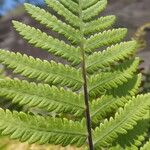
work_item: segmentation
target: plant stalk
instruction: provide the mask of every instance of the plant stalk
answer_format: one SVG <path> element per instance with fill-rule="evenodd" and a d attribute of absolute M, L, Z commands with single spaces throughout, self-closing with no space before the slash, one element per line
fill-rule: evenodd
<path fill-rule="evenodd" d="M 85 62 L 83 59 L 82 64 L 82 70 L 84 82 L 84 93 L 85 107 L 86 107 L 85 110 L 86 121 L 88 134 L 88 140 L 89 148 L 90 150 L 94 150 L 93 142 L 92 138 L 91 123 L 90 111 L 89 106 L 89 96 L 87 88 L 87 82 L 86 71 L 85 66 Z"/>
<path fill-rule="evenodd" d="M 94 150 L 92 135 L 92 131 L 91 128 L 92 130 L 91 119 L 90 115 L 89 100 L 89 95 L 88 91 L 87 78 L 86 66 L 85 59 L 85 53 L 84 42 L 85 44 L 84 40 L 85 41 L 84 37 L 83 28 L 82 11 L 82 3 L 81 1 L 83 0 L 79 0 L 79 13 L 80 23 L 80 27 L 81 39 L 80 46 L 82 57 L 82 72 L 84 83 L 83 87 L 84 93 L 85 108 L 85 112 L 86 122 L 88 134 L 88 140 L 89 150 Z"/>

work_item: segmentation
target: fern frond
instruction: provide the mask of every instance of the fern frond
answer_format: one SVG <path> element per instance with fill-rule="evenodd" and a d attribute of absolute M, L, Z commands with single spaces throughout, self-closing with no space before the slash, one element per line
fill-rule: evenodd
<path fill-rule="evenodd" d="M 42 24 L 47 26 L 45 27 L 47 27 L 63 35 L 69 40 L 70 40 L 74 43 L 78 43 L 80 39 L 79 29 L 75 29 L 69 25 L 68 25 L 64 22 L 63 22 L 53 15 L 52 15 L 48 12 L 45 11 L 45 10 L 38 7 L 34 6 L 30 4 L 25 4 L 25 8 L 30 15 L 36 20 L 40 22 Z M 69 2 L 71 2 L 70 0 Z M 67 2 L 68 4 L 68 1 Z"/>
<path fill-rule="evenodd" d="M 2 79 L 6 78 L 5 72 L 3 66 L 0 65 L 0 79 Z"/>
<path fill-rule="evenodd" d="M 149 126 L 150 119 L 149 117 L 149 113 L 147 110 L 147 113 L 141 120 L 137 121 L 137 123 L 134 127 L 133 129 L 128 131 L 127 134 L 122 135 L 122 134 L 118 136 L 117 140 L 114 142 L 118 144 L 116 145 L 120 145 L 120 147 L 121 147 L 128 150 L 128 149 L 132 150 L 136 149 L 138 150 L 138 147 L 140 147 L 145 139 L 146 137 Z"/>
<path fill-rule="evenodd" d="M 71 0 L 74 1 L 76 3 L 80 2 L 78 1 L 80 0 Z"/>
<path fill-rule="evenodd" d="M 101 148 L 102 147 L 106 147 L 111 143 L 118 137 L 118 133 L 121 134 L 126 134 L 128 130 L 132 129 L 136 124 L 136 122 L 140 120 L 146 113 L 149 108 L 150 104 L 150 94 L 145 94 L 147 95 L 140 95 L 135 98 L 133 98 L 131 102 L 130 100 L 127 105 L 126 105 L 124 109 L 120 108 L 118 112 L 116 114 L 114 119 L 112 118 L 111 117 L 109 121 L 106 119 L 103 124 L 96 128 L 93 134 L 94 136 L 94 143 L 95 147 L 97 150 Z"/>
<path fill-rule="evenodd" d="M 108 149 L 111 150 L 139 150 L 138 147 L 134 146 L 136 145 L 128 146 L 125 148 L 121 147 L 119 144 L 115 146 L 112 146 Z"/>
<path fill-rule="evenodd" d="M 96 94 L 104 93 L 105 90 L 110 90 L 108 89 L 116 88 L 120 85 L 127 82 L 129 80 L 126 80 L 132 78 L 134 71 L 135 73 L 139 64 L 139 58 L 135 58 L 134 60 L 130 60 L 118 66 L 118 68 L 113 70 L 114 71 L 106 72 L 102 72 L 96 75 L 92 75 L 89 79 L 89 91 L 91 96 L 98 95 Z"/>
<path fill-rule="evenodd" d="M 136 45 L 137 45 L 135 41 L 131 41 L 129 42 L 125 42 L 109 47 L 105 50 L 101 52 L 102 51 L 98 52 L 95 52 L 92 56 L 91 54 L 88 58 L 87 56 L 87 72 L 90 73 L 95 73 L 93 72 L 100 70 L 98 69 L 104 68 L 110 66 L 118 61 L 123 60 L 131 55 L 133 55 L 135 53 L 136 49 Z"/>
<path fill-rule="evenodd" d="M 112 146 L 107 150 L 125 150 L 127 149 L 123 149 L 119 146 L 121 145 L 116 145 L 118 146 Z M 129 148 L 129 150 L 130 150 L 130 149 Z"/>
<path fill-rule="evenodd" d="M 40 48 L 54 55 L 66 59 L 65 64 L 45 60 L 0 49 L 0 63 L 13 70 L 13 73 L 19 74 L 27 78 L 26 80 L 3 78 L 0 77 L 0 97 L 7 101 L 8 99 L 12 105 L 17 105 L 27 113 L 0 109 L 0 135 L 6 135 L 13 139 L 17 139 L 24 142 L 43 144 L 51 144 L 63 146 L 72 145 L 86 149 L 95 150 L 115 148 L 119 150 L 124 148 L 129 150 L 136 149 L 142 145 L 148 134 L 146 133 L 150 119 L 147 113 L 150 107 L 150 94 L 134 96 L 138 93 L 142 78 L 137 69 L 141 59 L 133 57 L 136 51 L 137 45 L 136 41 L 121 42 L 124 38 L 127 32 L 126 28 L 110 29 L 116 19 L 114 15 L 100 17 L 99 14 L 106 8 L 107 0 L 45 0 L 51 11 L 47 11 L 41 8 L 28 4 L 24 4 L 29 15 L 42 25 L 49 29 L 60 37 L 53 36 L 52 33 L 47 33 L 42 30 L 38 29 L 17 21 L 13 21 L 14 27 L 23 38 L 36 48 Z M 71 119 L 63 119 L 64 116 Z"/>
<path fill-rule="evenodd" d="M 50 0 L 45 0 L 45 1 L 48 5 L 49 7 L 56 11 L 59 15 L 63 16 L 66 20 L 67 21 L 72 25 L 76 27 L 79 27 L 79 24 L 80 20 L 78 16 L 73 13 L 60 2 L 61 1 L 54 0 L 48 1 Z"/>
<path fill-rule="evenodd" d="M 139 76 L 135 76 L 126 83 L 121 86 L 128 84 L 126 85 L 131 85 L 127 88 L 123 88 L 124 90 L 124 92 L 123 93 L 118 90 L 118 93 L 113 95 L 105 95 L 100 98 L 96 99 L 98 100 L 93 100 L 90 106 L 92 122 L 96 124 L 97 124 L 103 119 L 108 116 L 113 112 L 115 111 L 120 107 L 124 107 L 124 106 L 131 98 L 131 96 L 135 96 L 135 95 L 137 92 L 139 85 L 139 81 L 141 84 L 141 74 L 137 75 Z M 129 95 L 130 92 L 133 95 Z"/>
<path fill-rule="evenodd" d="M 139 149 L 142 150 L 149 150 L 150 148 L 150 139 L 147 143 L 146 141 L 146 144 L 141 148 Z"/>
<path fill-rule="evenodd" d="M 82 77 L 81 72 L 67 65 L 60 64 L 53 61 L 49 62 L 45 60 L 43 61 L 39 59 L 34 59 L 33 57 L 25 55 L 26 54 L 22 55 L 19 53 L 15 53 L 3 50 L 0 50 L 0 62 L 10 68 L 14 70 L 13 72 L 18 74 L 18 73 L 30 79 L 36 79 L 37 81 L 41 81 L 52 85 L 56 85 L 72 87 L 75 91 L 75 89 L 80 89 L 82 85 Z"/>
<path fill-rule="evenodd" d="M 86 9 L 91 6 L 98 2 L 100 0 L 82 0 L 82 4 L 85 4 L 81 6 L 83 7 L 82 8 L 83 10 Z M 79 0 L 75 0 L 77 1 Z"/>
<path fill-rule="evenodd" d="M 45 118 L 41 116 L 36 116 L 28 115 L 24 113 L 19 113 L 15 111 L 12 114 L 9 110 L 3 111 L 5 110 L 0 109 L 0 129 L 2 133 L 2 135 L 6 135 L 10 136 L 10 138 L 14 139 L 18 139 L 23 142 L 27 141 L 31 144 L 37 142 L 40 144 L 45 144 L 49 143 L 54 144 L 60 144 L 63 146 L 70 145 L 68 144 L 74 145 L 74 144 L 80 147 L 81 146 L 85 143 L 86 138 L 86 134 L 85 121 L 79 122 L 68 121 L 67 119 L 61 119 L 45 117 Z"/>
<path fill-rule="evenodd" d="M 80 63 L 81 61 L 79 57 L 80 53 L 79 48 L 76 48 L 67 44 L 64 42 L 54 38 L 39 30 L 40 29 L 36 29 L 33 27 L 28 26 L 30 25 L 26 25 L 22 23 L 17 21 L 13 21 L 14 26 L 15 28 L 23 38 L 27 40 L 29 43 L 34 45 L 35 47 L 40 48 L 49 52 L 56 55 L 57 56 L 61 56 L 61 57 L 66 59 L 71 62 L 72 62 L 73 65 L 76 65 Z"/>
<path fill-rule="evenodd" d="M 89 22 L 85 23 L 84 28 L 84 33 L 85 35 L 90 34 L 92 34 L 96 32 L 100 32 L 112 26 L 112 25 L 115 21 L 116 20 L 115 16 L 112 15 L 110 16 L 101 17 L 96 20 Z"/>
<path fill-rule="evenodd" d="M 127 96 L 136 96 L 134 95 L 138 94 L 139 90 L 142 80 L 142 74 L 137 74 L 139 75 L 135 75 L 132 79 L 128 79 L 128 82 L 127 82 L 123 84 L 118 86 L 118 88 L 112 89 L 107 91 L 106 93 L 110 95 L 117 96 L 118 98 L 118 96 L 120 97 L 129 95 Z"/>
<path fill-rule="evenodd" d="M 82 19 L 85 21 L 86 21 L 96 16 L 105 9 L 107 4 L 107 0 L 100 0 L 98 1 L 93 5 L 84 10 L 83 9 L 82 15 L 83 15 Z M 84 3 L 81 4 L 84 5 Z"/>
<path fill-rule="evenodd" d="M 61 3 L 71 11 L 74 13 L 78 14 L 79 10 L 78 4 L 76 3 L 72 0 L 68 1 L 69 0 L 60 0 Z"/>
<path fill-rule="evenodd" d="M 103 46 L 109 46 L 116 43 L 120 42 L 125 36 L 127 32 L 127 29 L 123 28 L 118 28 L 120 29 L 115 29 L 102 32 L 96 34 L 91 36 L 91 37 L 86 40 L 86 42 L 85 46 L 86 52 L 89 52 L 96 51 L 94 50 Z"/>
<path fill-rule="evenodd" d="M 31 108 L 34 107 L 38 108 L 43 109 L 50 112 L 54 111 L 57 113 L 66 113 L 68 112 L 72 114 L 78 115 L 82 115 L 84 111 L 84 104 L 83 97 L 82 95 L 78 95 L 68 90 L 62 89 L 64 88 L 58 89 L 59 88 L 53 86 L 51 87 L 48 85 L 44 84 L 40 84 L 30 83 L 26 81 L 21 81 L 17 79 L 13 80 L 11 79 L 7 79 L 5 80 L 0 80 L 0 96 L 3 96 L 9 98 L 10 100 L 11 98 L 13 103 L 17 103 L 22 106 L 26 105 L 27 106 Z"/>
<path fill-rule="evenodd" d="M 126 97 L 114 97 L 110 95 L 105 95 L 107 96 L 102 96 L 102 97 L 98 99 L 93 101 L 91 105 L 91 114 L 92 122 L 95 124 L 97 124 L 101 122 L 103 118 L 104 119 L 107 115 L 111 114 L 111 112 L 114 112 L 112 111 L 120 107 L 123 107 L 124 105 L 128 100 Z"/>

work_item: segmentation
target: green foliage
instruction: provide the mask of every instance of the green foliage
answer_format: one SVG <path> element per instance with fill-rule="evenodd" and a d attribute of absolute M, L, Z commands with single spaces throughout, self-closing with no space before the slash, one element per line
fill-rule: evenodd
<path fill-rule="evenodd" d="M 149 141 L 140 149 L 143 150 L 148 150 L 150 147 L 150 141 Z"/>
<path fill-rule="evenodd" d="M 35 47 L 40 48 L 41 48 L 48 51 L 49 52 L 56 54 L 54 55 L 63 56 L 61 57 L 65 58 L 70 61 L 74 64 L 78 64 L 80 62 L 79 55 L 80 53 L 79 48 L 76 48 L 67 44 L 65 44 L 65 42 L 59 40 L 47 35 L 48 34 L 44 33 L 38 29 L 36 29 L 33 27 L 31 27 L 22 23 L 15 21 L 13 21 L 14 26 L 16 29 L 24 38 L 25 39 L 29 41 L 29 43 L 33 44 Z M 42 38 L 37 38 L 37 37 L 41 37 Z"/>
<path fill-rule="evenodd" d="M 104 92 L 104 90 L 107 90 L 118 87 L 118 85 L 122 85 L 124 83 L 128 81 L 126 80 L 132 78 L 133 73 L 135 72 L 139 63 L 139 59 L 134 59 L 136 60 L 130 60 L 115 67 L 116 68 L 108 72 L 101 72 L 95 75 L 91 75 L 90 79 L 89 80 L 89 94 L 92 95 L 96 95 L 100 94 Z"/>
<path fill-rule="evenodd" d="M 144 77 L 144 79 L 143 92 L 145 93 L 150 92 L 150 70 L 148 70 L 148 72 L 144 74 L 145 79 Z"/>
<path fill-rule="evenodd" d="M 55 85 L 59 84 L 63 86 L 66 86 L 64 85 L 74 88 L 72 89 L 77 89 L 81 87 L 82 85 L 82 75 L 80 71 L 71 67 L 52 61 L 49 62 L 45 60 L 43 61 L 37 58 L 38 59 L 34 59 L 33 57 L 25 55 L 26 54 L 22 55 L 19 53 L 15 53 L 3 50 L 1 50 L 0 53 L 0 59 L 2 63 L 10 68 L 12 68 L 14 73 L 18 73 L 30 79 L 36 79 L 37 81 L 41 81 L 47 83 L 51 85 Z M 19 61 L 20 63 L 17 62 Z"/>
<path fill-rule="evenodd" d="M 0 66 L 0 78 L 5 78 L 5 72 L 3 66 Z"/>
<path fill-rule="evenodd" d="M 11 135 L 12 140 L 13 139 L 17 139 L 19 138 L 22 142 L 27 141 L 32 144 L 33 143 L 37 142 L 40 144 L 48 143 L 61 144 L 64 146 L 75 143 L 78 146 L 82 146 L 86 139 L 86 134 L 85 121 L 79 122 L 68 121 L 67 119 L 52 118 L 39 116 L 33 116 L 22 113 L 15 112 L 15 110 L 12 114 L 8 109 L 5 113 L 5 111 L 1 109 L 0 112 L 0 119 L 2 120 L 0 123 L 0 129 L 3 130 L 2 133 L 4 135 Z"/>
<path fill-rule="evenodd" d="M 150 148 L 149 143 L 143 144 L 146 139 L 148 139 L 147 134 L 148 126 L 150 117 L 147 114 L 150 107 L 150 94 L 138 95 L 139 89 L 141 82 L 141 74 L 137 71 L 140 59 L 134 56 L 137 48 L 137 42 L 133 40 L 129 41 L 121 42 L 127 33 L 127 29 L 123 28 L 115 29 L 108 29 L 115 23 L 115 16 L 112 15 L 99 17 L 99 13 L 105 9 L 108 0 L 46 0 L 47 5 L 53 10 L 54 14 L 38 7 L 29 4 L 25 4 L 26 11 L 38 22 L 59 35 L 64 38 L 57 38 L 51 34 L 17 21 L 13 21 L 14 27 L 22 37 L 35 47 L 40 48 L 47 51 L 51 54 L 59 57 L 65 59 L 66 64 L 59 63 L 55 61 L 49 61 L 31 57 L 24 54 L 16 53 L 0 49 L 0 62 L 8 68 L 12 70 L 14 74 L 20 74 L 22 78 L 0 78 L 0 96 L 5 99 L 11 101 L 11 103 L 22 107 L 22 111 L 14 111 L 0 109 L 0 133 L 13 139 L 18 139 L 22 142 L 36 143 L 41 144 L 52 144 L 64 146 L 71 145 L 78 147 L 89 147 L 88 141 L 89 133 L 86 127 L 87 123 L 87 119 L 91 119 L 91 128 L 94 150 L 107 149 L 136 149 L 140 147 L 146 148 Z M 90 118 L 84 115 L 88 107 L 85 103 L 87 97 L 89 97 L 88 105 L 89 103 Z M 36 113 L 31 110 L 36 110 Z"/>
<path fill-rule="evenodd" d="M 102 52 L 100 51 L 101 52 L 96 52 L 88 57 L 87 60 L 87 69 L 88 73 L 94 73 L 94 72 L 99 70 L 100 69 L 104 69 L 102 68 L 108 67 L 114 64 L 118 61 L 124 59 L 130 55 L 131 55 L 135 52 L 136 46 L 136 42 L 134 41 L 130 41 L 132 42 L 126 42 L 118 44 L 114 46 L 108 47 L 107 50 L 103 50 Z"/>
<path fill-rule="evenodd" d="M 100 124 L 100 127 L 97 127 L 94 132 L 95 141 L 94 142 L 95 147 L 100 149 L 102 145 L 103 147 L 108 146 L 111 144 L 115 137 L 118 137 L 118 133 L 120 134 L 124 134 L 128 132 L 126 131 L 131 129 L 136 125 L 137 121 L 141 119 L 147 111 L 150 108 L 146 105 L 149 103 L 149 94 L 148 94 L 144 96 L 142 95 L 140 95 L 135 98 L 134 98 L 127 103 L 124 108 L 120 108 L 117 113 L 116 113 L 114 118 L 111 117 L 109 120 L 104 120 L 104 123 Z M 141 100 L 144 98 L 144 101 Z M 140 102 L 140 106 L 139 104 Z"/>
<path fill-rule="evenodd" d="M 1 80 L 0 85 L 1 90 L 0 92 L 0 96 L 6 96 L 7 98 L 12 99 L 12 102 L 15 103 L 20 103 L 18 104 L 22 106 L 26 105 L 31 108 L 34 107 L 42 109 L 46 109 L 45 110 L 50 112 L 54 111 L 58 113 L 64 112 L 68 113 L 79 114 L 81 115 L 84 111 L 84 103 L 82 94 L 78 95 L 74 93 L 69 90 L 65 90 L 64 88 L 59 88 L 52 86 L 51 88 L 49 85 L 45 84 L 40 84 L 30 83 L 26 81 L 21 81 L 17 79 L 11 80 L 13 79 L 8 79 L 6 80 Z M 70 100 L 71 98 L 71 102 Z"/>
<path fill-rule="evenodd" d="M 129 132 L 125 135 L 119 135 L 119 138 L 117 139 L 118 145 L 116 145 L 112 148 L 119 147 L 120 147 L 121 150 L 121 147 L 125 149 L 138 149 L 139 146 L 143 144 L 141 143 L 144 142 L 144 141 L 147 136 L 149 124 L 149 114 L 146 114 L 146 115 L 143 119 L 139 120 L 132 130 L 128 131 Z M 124 142 L 125 140 L 126 142 L 126 143 Z"/>

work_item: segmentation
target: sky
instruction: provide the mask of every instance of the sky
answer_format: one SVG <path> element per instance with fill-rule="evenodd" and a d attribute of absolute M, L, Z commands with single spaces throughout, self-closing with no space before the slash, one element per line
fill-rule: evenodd
<path fill-rule="evenodd" d="M 21 3 L 27 2 L 32 4 L 39 5 L 43 4 L 44 0 L 0 0 L 0 16 L 3 16 L 4 15 L 9 11 L 13 9 L 17 6 L 23 4 Z"/>

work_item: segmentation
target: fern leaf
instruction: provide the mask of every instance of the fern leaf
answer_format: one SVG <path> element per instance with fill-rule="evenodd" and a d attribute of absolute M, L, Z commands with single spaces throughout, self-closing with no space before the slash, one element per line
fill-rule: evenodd
<path fill-rule="evenodd" d="M 3 96 L 13 100 L 12 101 L 13 103 L 17 103 L 22 106 L 26 105 L 31 108 L 34 107 L 38 108 L 43 109 L 50 112 L 54 111 L 58 113 L 66 113 L 68 112 L 72 114 L 78 115 L 82 115 L 84 111 L 84 104 L 83 97 L 82 95 L 78 95 L 68 90 L 62 89 L 64 88 L 58 89 L 59 88 L 53 86 L 51 87 L 48 85 L 44 84 L 40 84 L 30 83 L 26 81 L 21 81 L 17 79 L 13 80 L 11 79 L 7 79 L 5 80 L 0 80 L 0 96 Z"/>
<path fill-rule="evenodd" d="M 86 51 L 87 52 L 91 52 L 98 48 L 102 47 L 103 46 L 107 46 L 120 42 L 125 36 L 127 32 L 127 29 L 123 28 L 119 28 L 121 29 L 116 29 L 105 31 L 101 33 L 101 32 L 97 34 L 93 35 L 89 38 L 86 41 L 85 47 Z"/>
<path fill-rule="evenodd" d="M 141 82 L 141 74 L 137 75 L 139 76 L 134 76 L 132 80 L 131 78 L 126 84 L 130 85 L 129 88 L 124 88 L 124 92 L 123 93 L 118 91 L 118 93 L 113 95 L 109 95 L 101 96 L 103 97 L 96 99 L 98 100 L 93 100 L 90 106 L 92 122 L 96 124 L 98 124 L 101 120 L 105 118 L 114 112 L 115 109 L 115 111 L 120 107 L 124 107 L 124 106 L 128 101 L 131 97 L 132 96 L 128 94 L 128 92 L 131 92 L 134 97 L 136 93 L 139 86 L 139 79 Z"/>
<path fill-rule="evenodd" d="M 128 100 L 126 97 L 114 97 L 110 95 L 105 95 L 107 96 L 102 96 L 102 97 L 98 99 L 93 101 L 91 107 L 91 114 L 92 122 L 95 124 L 97 124 L 101 122 L 102 120 L 103 119 L 109 115 L 112 113 L 110 112 L 114 112 L 112 111 L 120 107 L 123 107 L 124 105 Z"/>
<path fill-rule="evenodd" d="M 71 0 L 78 4 L 79 2 L 79 0 Z"/>
<path fill-rule="evenodd" d="M 91 6 L 97 3 L 99 0 L 82 0 L 82 4 L 85 4 L 81 6 L 83 7 L 82 8 L 83 10 L 86 9 Z"/>
<path fill-rule="evenodd" d="M 91 96 L 98 95 L 96 94 L 104 93 L 105 90 L 110 90 L 108 89 L 116 88 L 120 85 L 127 82 L 129 80 L 126 80 L 132 78 L 134 72 L 136 71 L 139 64 L 139 58 L 134 59 L 136 60 L 130 60 L 124 63 L 123 64 L 118 66 L 118 68 L 113 71 L 109 72 L 102 72 L 96 75 L 92 75 L 89 80 L 89 91 Z"/>
<path fill-rule="evenodd" d="M 134 95 L 138 94 L 139 90 L 142 80 L 142 74 L 139 74 L 134 76 L 133 77 L 132 79 L 128 79 L 128 82 L 125 83 L 119 86 L 117 86 L 119 87 L 114 89 L 108 90 L 106 93 L 109 95 L 118 96 L 120 97 L 129 95 L 127 96 L 136 96 Z"/>
<path fill-rule="evenodd" d="M 61 3 L 71 11 L 74 13 L 78 14 L 79 10 L 79 8 L 78 4 L 71 0 L 70 1 L 66 0 L 60 0 Z"/>
<path fill-rule="evenodd" d="M 19 113 L 15 111 L 12 114 L 9 110 L 3 111 L 5 110 L 0 109 L 0 130 L 3 132 L 0 134 L 9 136 L 13 139 L 18 139 L 22 142 L 28 141 L 31 144 L 37 142 L 40 144 L 44 144 L 48 143 L 53 144 L 60 144 L 64 146 L 71 144 L 72 145 L 82 146 L 85 142 L 86 138 L 86 134 L 85 121 L 79 122 L 67 121 L 69 120 L 64 119 L 48 118 L 50 117 L 45 118 L 41 116 L 36 116 L 28 115 L 24 113 Z"/>
<path fill-rule="evenodd" d="M 131 55 L 136 51 L 136 45 L 137 45 L 135 41 L 131 41 L 129 42 L 125 42 L 118 44 L 114 46 L 109 47 L 105 50 L 101 52 L 100 50 L 100 52 L 96 52 L 92 55 L 90 55 L 87 59 L 87 69 L 88 73 L 95 73 L 93 72 L 97 71 L 102 68 L 108 67 L 120 60 L 124 60 L 124 59 L 129 57 Z"/>
<path fill-rule="evenodd" d="M 140 150 L 149 150 L 150 148 L 150 139 L 147 143 L 146 141 L 146 143 L 142 148 L 141 146 Z"/>
<path fill-rule="evenodd" d="M 25 7 L 31 17 L 49 29 L 61 35 L 63 39 L 54 37 L 50 34 L 48 34 L 39 29 L 30 26 L 17 21 L 13 21 L 14 28 L 18 31 L 21 36 L 36 48 L 40 48 L 47 51 L 53 55 L 58 56 L 67 60 L 69 65 L 65 65 L 54 61 L 48 61 L 33 57 L 3 50 L 0 49 L 0 62 L 13 70 L 13 72 L 34 80 L 34 82 L 30 82 L 26 80 L 12 79 L 8 78 L 0 79 L 0 97 L 10 100 L 13 104 L 20 106 L 25 106 L 30 110 L 36 110 L 36 114 L 43 112 L 47 112 L 43 115 L 33 115 L 21 112 L 0 109 L 0 134 L 9 136 L 13 139 L 17 139 L 24 142 L 43 144 L 52 144 L 65 146 L 70 145 L 74 145 L 78 147 L 87 148 L 97 150 L 101 149 L 116 148 L 135 149 L 140 146 L 144 140 L 149 121 L 149 116 L 145 117 L 150 107 L 150 94 L 140 95 L 134 97 L 138 92 L 139 87 L 141 83 L 141 74 L 137 74 L 137 70 L 140 60 L 131 56 L 136 52 L 137 44 L 135 41 L 124 42 L 120 43 L 127 33 L 127 29 L 123 28 L 115 29 L 109 29 L 115 21 L 115 16 L 109 16 L 99 17 L 99 15 L 105 8 L 108 0 L 45 0 L 48 6 L 51 10 L 50 12 L 35 6 L 25 3 Z M 62 119 L 64 115 L 71 119 L 73 120 Z M 107 49 L 100 52 L 96 51 L 103 49 L 109 45 Z M 54 113 L 59 118 L 50 117 Z M 143 125 L 145 126 L 140 130 Z M 82 119 L 79 121 L 75 120 Z"/>
<path fill-rule="evenodd" d="M 5 72 L 3 66 L 0 65 L 0 79 L 2 79 L 6 78 Z"/>
<path fill-rule="evenodd" d="M 84 33 L 85 35 L 90 34 L 92 34 L 96 32 L 100 32 L 112 26 L 112 25 L 115 21 L 116 20 L 115 16 L 112 15 L 110 16 L 101 17 L 96 20 L 89 22 L 85 23 L 84 28 Z"/>
<path fill-rule="evenodd" d="M 78 16 L 77 16 L 68 9 L 62 4 L 61 3 L 60 1 L 54 0 L 48 1 L 50 0 L 45 0 L 45 1 L 48 5 L 49 7 L 54 9 L 58 14 L 62 16 L 72 25 L 76 27 L 79 27 L 79 24 L 80 20 Z"/>
<path fill-rule="evenodd" d="M 41 81 L 46 83 L 54 85 L 58 85 L 72 87 L 74 90 L 77 89 L 81 88 L 82 84 L 82 76 L 80 72 L 75 69 L 70 67 L 67 64 L 66 66 L 62 64 L 58 63 L 58 64 L 53 61 L 49 62 L 45 60 L 43 61 L 39 59 L 35 59 L 32 57 L 31 56 L 29 57 L 26 55 L 22 55 L 19 53 L 15 53 L 3 50 L 0 50 L 0 62 L 1 62 L 9 68 L 13 69 L 14 71 L 14 73 L 18 73 L 30 79 L 36 79 L 37 81 Z"/>
<path fill-rule="evenodd" d="M 121 145 L 116 145 L 118 146 L 112 146 L 107 150 L 125 150 L 127 149 L 123 149 L 119 146 Z"/>
<path fill-rule="evenodd" d="M 66 59 L 71 62 L 72 62 L 73 65 L 76 65 L 80 63 L 80 59 L 79 57 L 80 53 L 79 48 L 76 48 L 72 46 L 65 44 L 64 42 L 57 39 L 55 39 L 49 35 L 48 35 L 45 33 L 44 33 L 38 29 L 36 29 L 33 27 L 31 27 L 22 23 L 17 21 L 13 21 L 14 26 L 19 33 L 19 34 L 23 36 L 24 39 L 28 40 L 31 45 L 32 43 L 35 47 L 40 48 L 44 49 L 42 50 L 47 50 L 47 51 L 56 55 L 57 56 L 61 56 L 61 57 Z M 40 37 L 42 38 L 39 38 Z"/>
<path fill-rule="evenodd" d="M 42 24 L 51 29 L 63 35 L 68 39 L 70 40 L 74 43 L 78 43 L 80 39 L 80 37 L 79 30 L 75 29 L 69 25 L 68 25 L 60 20 L 56 17 L 55 16 L 50 14 L 50 13 L 45 11 L 45 10 L 38 7 L 34 6 L 30 4 L 25 4 L 25 8 L 30 15 Z"/>
<path fill-rule="evenodd" d="M 84 10 L 83 10 L 82 14 L 83 16 L 83 20 L 86 21 L 96 16 L 105 9 L 107 4 L 107 0 L 100 0 L 93 5 Z M 84 5 L 84 3 L 81 4 Z"/>
<path fill-rule="evenodd" d="M 150 104 L 150 95 L 148 94 L 144 95 L 140 95 L 135 98 L 134 98 L 126 105 L 124 109 L 120 108 L 118 112 L 116 114 L 114 119 L 112 118 L 111 117 L 109 121 L 106 119 L 103 124 L 96 128 L 93 134 L 94 136 L 94 143 L 95 147 L 97 150 L 101 148 L 102 147 L 106 147 L 111 143 L 118 137 L 118 133 L 121 134 L 126 134 L 128 130 L 132 129 L 136 124 L 136 122 L 140 120 L 146 113 L 149 108 Z"/>
<path fill-rule="evenodd" d="M 138 147 L 134 146 L 135 145 L 129 146 L 128 146 L 125 148 L 121 147 L 119 144 L 115 146 L 112 146 L 108 149 L 111 150 L 138 150 Z"/>
<path fill-rule="evenodd" d="M 117 140 L 114 142 L 118 144 L 116 145 L 121 145 L 119 146 L 127 150 L 129 149 L 131 150 L 136 149 L 138 150 L 138 147 L 140 147 L 145 139 L 146 137 L 149 126 L 149 120 L 150 122 L 149 113 L 147 110 L 147 113 L 141 120 L 137 121 L 137 123 L 134 127 L 133 129 L 128 131 L 127 134 L 123 135 L 122 134 L 118 136 Z"/>

